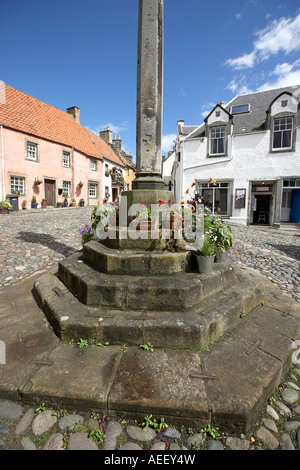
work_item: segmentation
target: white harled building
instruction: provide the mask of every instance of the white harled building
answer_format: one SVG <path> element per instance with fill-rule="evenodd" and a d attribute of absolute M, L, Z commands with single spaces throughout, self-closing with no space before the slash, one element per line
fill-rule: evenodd
<path fill-rule="evenodd" d="M 214 107 L 200 126 L 186 126 L 183 120 L 177 122 L 177 137 L 175 143 L 175 159 L 172 171 L 172 181 L 176 202 L 188 198 L 186 191 L 196 181 L 194 187 L 214 213 L 237 223 L 244 224 L 265 224 L 280 227 L 280 222 L 300 223 L 300 97 L 300 86 L 290 87 L 237 96 L 225 106 L 222 102 Z M 211 177 L 216 183 L 209 183 Z"/>

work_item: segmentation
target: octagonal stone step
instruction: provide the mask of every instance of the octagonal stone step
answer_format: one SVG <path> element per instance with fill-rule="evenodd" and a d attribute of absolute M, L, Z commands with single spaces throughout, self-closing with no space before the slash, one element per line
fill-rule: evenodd
<path fill-rule="evenodd" d="M 219 338 L 229 329 L 261 303 L 261 290 L 253 283 L 242 285 L 238 283 L 216 294 L 206 298 L 196 307 L 188 310 L 150 310 L 146 311 L 142 309 L 128 310 L 121 310 L 83 305 L 56 276 L 47 274 L 35 281 L 34 292 L 37 300 L 57 335 L 64 341 L 85 339 L 93 343 L 106 343 L 118 345 L 124 344 L 137 346 L 150 342 L 157 347 L 177 349 L 201 349 Z"/>
<path fill-rule="evenodd" d="M 68 288 L 82 303 L 92 306 L 101 306 L 107 308 L 114 308 L 122 310 L 154 310 L 163 311 L 170 310 L 174 311 L 183 310 L 195 307 L 204 298 L 232 285 L 235 277 L 233 269 L 228 265 L 216 265 L 212 274 L 208 275 L 202 275 L 194 273 L 175 274 L 167 276 L 143 276 L 113 275 L 97 272 L 91 267 L 84 263 L 84 259 L 79 252 L 59 262 L 59 268 L 58 273 L 59 277 Z"/>
<path fill-rule="evenodd" d="M 163 251 L 152 251 L 118 250 L 107 247 L 97 241 L 92 241 L 84 245 L 83 250 L 83 258 L 86 263 L 97 271 L 109 274 L 138 276 L 139 275 L 158 275 L 183 273 L 188 270 L 189 261 L 191 257 L 191 253 L 186 251 L 179 252 Z"/>

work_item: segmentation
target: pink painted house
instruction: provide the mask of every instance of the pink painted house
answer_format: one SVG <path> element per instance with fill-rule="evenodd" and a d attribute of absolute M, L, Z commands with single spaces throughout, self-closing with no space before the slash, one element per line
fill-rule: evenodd
<path fill-rule="evenodd" d="M 63 202 L 66 196 L 69 204 L 73 198 L 78 205 L 83 198 L 85 205 L 96 205 L 102 201 L 103 187 L 103 159 L 125 169 L 124 164 L 112 147 L 99 137 L 80 125 L 80 109 L 76 107 L 69 108 L 64 112 L 33 97 L 2 83 L 2 90 L 0 102 L 0 148 L 1 152 L 0 171 L 1 175 L 0 194 L 0 200 L 6 199 L 6 195 L 19 194 L 18 202 L 19 210 L 22 206 L 22 202 L 26 201 L 27 208 L 31 207 L 32 197 L 35 197 L 39 208 L 45 198 L 48 206 L 56 206 L 58 202 Z"/>

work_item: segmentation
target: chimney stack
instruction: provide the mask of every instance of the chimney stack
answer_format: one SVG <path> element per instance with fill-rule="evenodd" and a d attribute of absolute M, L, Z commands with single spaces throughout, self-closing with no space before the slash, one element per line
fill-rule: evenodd
<path fill-rule="evenodd" d="M 74 119 L 76 123 L 80 124 L 80 108 L 73 106 L 74 107 L 67 108 L 67 113 L 71 115 Z"/>
<path fill-rule="evenodd" d="M 99 137 L 104 140 L 107 144 L 112 145 L 112 132 L 108 127 L 101 131 L 99 133 Z"/>
<path fill-rule="evenodd" d="M 119 135 L 117 139 L 115 134 L 112 145 L 114 149 L 118 152 L 118 151 L 122 151 L 122 141 Z"/>

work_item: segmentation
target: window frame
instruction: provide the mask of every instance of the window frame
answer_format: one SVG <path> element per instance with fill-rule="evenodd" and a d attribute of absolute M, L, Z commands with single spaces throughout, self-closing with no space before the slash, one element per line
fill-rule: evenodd
<path fill-rule="evenodd" d="M 294 120 L 293 116 L 276 116 L 273 118 L 272 125 L 272 151 L 275 152 L 279 152 L 290 151 L 293 149 L 294 139 Z M 282 147 L 284 146 L 276 147 L 274 145 L 275 135 L 281 134 L 280 142 L 283 143 L 284 137 L 284 132 L 286 132 L 289 131 L 290 135 L 290 146 L 288 147 Z M 275 127 L 276 121 L 286 121 L 286 126 L 288 120 L 291 120 L 291 128 L 289 129 L 283 129 L 275 130 Z M 281 123 L 278 125 L 281 126 Z"/>
<path fill-rule="evenodd" d="M 99 194 L 99 183 L 95 181 L 89 181 L 88 184 L 88 198 L 91 199 L 97 199 Z M 95 188 L 95 195 L 91 195 L 90 189 L 91 191 L 91 186 L 94 186 Z"/>
<path fill-rule="evenodd" d="M 226 155 L 226 125 L 219 125 L 217 126 L 210 126 L 209 131 L 209 156 L 221 156 Z M 221 152 L 216 152 L 216 153 L 212 151 L 214 146 L 213 141 L 217 141 L 217 147 L 219 147 L 219 141 L 222 140 L 223 142 L 223 151 Z M 212 137 L 212 132 L 217 130 L 221 130 L 223 134 L 221 137 Z"/>
<path fill-rule="evenodd" d="M 212 196 L 211 200 L 212 206 L 212 215 L 216 215 L 216 216 L 220 215 L 223 217 L 230 217 L 232 214 L 232 205 L 233 183 L 231 180 L 221 181 L 223 180 L 216 181 L 216 183 L 207 183 L 207 181 L 203 181 L 199 180 L 201 181 L 197 181 L 197 191 L 200 196 L 203 196 L 203 191 L 212 190 Z M 222 190 L 227 191 L 226 202 L 227 207 L 226 214 L 222 214 L 219 212 L 217 210 L 216 204 L 218 200 L 216 198 L 216 192 Z"/>
<path fill-rule="evenodd" d="M 71 153 L 69 151 L 65 150 L 63 150 L 62 153 L 62 167 L 65 168 L 70 168 L 71 166 Z M 68 156 L 68 165 L 63 164 L 66 162 L 64 160 L 65 156 Z"/>
<path fill-rule="evenodd" d="M 26 180 L 24 176 L 10 175 L 10 180 L 9 185 L 11 193 L 12 195 L 13 191 L 19 191 L 21 196 L 24 196 L 26 193 L 26 185 L 25 187 Z M 19 189 L 20 188 L 20 184 L 12 183 L 12 178 L 20 180 L 24 180 L 23 181 L 22 189 Z M 17 186 L 18 186 L 18 189 L 14 188 L 16 189 L 12 189 L 12 185 Z"/>
<path fill-rule="evenodd" d="M 63 180 L 62 183 L 62 194 L 63 194 L 67 193 L 67 197 L 71 197 L 71 181 L 67 180 Z"/>
<path fill-rule="evenodd" d="M 92 158 L 90 160 L 90 170 L 95 171 L 97 171 L 97 160 Z"/>
<path fill-rule="evenodd" d="M 35 162 L 39 162 L 39 143 L 35 141 L 29 139 L 25 139 L 25 159 L 28 161 Z M 36 150 L 35 155 L 36 158 L 29 158 L 28 155 L 28 150 L 29 152 L 28 146 L 30 145 L 34 146 Z"/>

